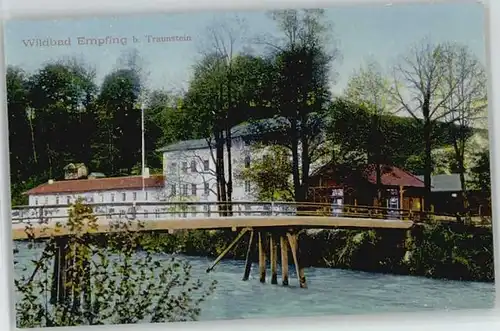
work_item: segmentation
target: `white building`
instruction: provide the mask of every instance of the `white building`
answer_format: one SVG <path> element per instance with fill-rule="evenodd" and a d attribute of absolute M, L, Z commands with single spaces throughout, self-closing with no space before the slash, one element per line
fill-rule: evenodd
<path fill-rule="evenodd" d="M 14 219 L 19 218 L 40 218 L 40 210 L 39 206 L 43 206 L 43 212 L 47 217 L 63 219 L 67 217 L 67 206 L 82 197 L 88 204 L 94 205 L 94 212 L 107 218 L 126 217 L 132 213 L 139 219 L 146 219 L 172 217 L 184 217 L 217 216 L 217 187 L 214 146 L 210 146 L 208 139 L 201 139 L 177 142 L 160 149 L 163 154 L 163 175 L 145 177 L 137 176 L 50 181 L 25 192 L 29 199 L 29 206 L 37 207 L 31 210 L 29 215 L 13 215 Z M 231 149 L 233 184 L 232 200 L 234 204 L 232 210 L 237 215 L 268 215 L 271 210 L 276 214 L 283 210 L 289 211 L 289 206 L 257 203 L 252 183 L 241 178 L 241 171 L 246 167 L 250 167 L 252 161 L 263 156 L 262 150 L 252 149 L 252 142 L 255 141 L 257 128 L 249 124 L 243 124 L 232 128 L 232 145 Z M 78 178 L 77 171 L 85 165 L 78 164 L 69 166 L 71 178 Z M 228 152 L 224 145 L 224 161 L 226 177 L 228 177 Z M 274 124 L 268 119 L 267 124 Z"/>
<path fill-rule="evenodd" d="M 67 217 L 67 206 L 80 198 L 89 204 L 94 205 L 95 214 L 108 218 L 122 217 L 132 212 L 131 207 L 137 203 L 136 211 L 139 218 L 150 218 L 153 213 L 158 213 L 158 207 L 155 203 L 165 200 L 164 187 L 164 179 L 162 175 L 148 177 L 136 176 L 84 179 L 55 181 L 51 180 L 47 183 L 38 186 L 24 193 L 28 196 L 29 206 L 38 207 L 26 211 L 30 215 L 12 215 L 16 218 L 39 218 L 42 205 L 44 215 L 54 219 Z"/>
<path fill-rule="evenodd" d="M 163 171 L 165 179 L 165 190 L 168 201 L 184 201 L 201 202 L 198 206 L 191 206 L 190 213 L 194 214 L 205 213 L 214 213 L 216 204 L 208 204 L 217 202 L 217 181 L 215 168 L 216 154 L 214 142 L 206 139 L 197 139 L 178 142 L 159 149 L 163 154 Z M 252 148 L 252 143 L 258 140 L 258 128 L 251 124 L 242 124 L 234 127 L 231 131 L 232 143 L 231 141 L 232 190 L 233 212 L 246 215 L 259 215 L 268 213 L 271 209 L 277 212 L 288 207 L 284 206 L 265 204 L 256 204 L 255 190 L 251 182 L 241 178 L 241 172 L 246 167 L 250 167 L 253 161 L 264 156 L 263 150 Z M 224 143 L 224 166 L 226 181 L 229 176 L 227 147 Z M 267 124 L 273 125 L 272 120 L 266 120 Z"/>

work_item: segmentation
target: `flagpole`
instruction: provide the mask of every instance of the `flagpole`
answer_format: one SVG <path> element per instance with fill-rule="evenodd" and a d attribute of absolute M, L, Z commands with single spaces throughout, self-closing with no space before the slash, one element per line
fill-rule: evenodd
<path fill-rule="evenodd" d="M 142 142 L 141 146 L 142 160 L 142 190 L 145 191 L 145 134 L 144 115 L 144 103 L 141 103 L 141 138 Z"/>

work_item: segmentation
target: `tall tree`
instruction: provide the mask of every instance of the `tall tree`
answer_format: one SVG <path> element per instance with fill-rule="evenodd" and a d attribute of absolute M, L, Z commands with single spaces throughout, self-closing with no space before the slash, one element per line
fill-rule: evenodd
<path fill-rule="evenodd" d="M 369 111 L 371 119 L 371 128 L 369 138 L 371 148 L 367 150 L 368 154 L 368 161 L 375 164 L 377 192 L 377 200 L 380 205 L 382 198 L 382 187 L 381 178 L 382 177 L 381 164 L 387 160 L 383 160 L 382 147 L 385 143 L 383 129 L 381 128 L 382 120 L 382 116 L 387 114 L 393 111 L 392 106 L 393 106 L 390 92 L 391 88 L 391 84 L 390 80 L 383 76 L 381 69 L 376 62 L 370 61 L 366 67 L 363 67 L 351 77 L 344 92 L 347 99 L 355 103 L 360 105 Z"/>
<path fill-rule="evenodd" d="M 99 134 L 94 141 L 94 146 L 95 154 L 93 166 L 109 175 L 125 175 L 130 174 L 140 159 L 141 141 L 140 119 L 141 115 L 137 105 L 138 98 L 141 91 L 141 81 L 137 72 L 132 68 L 115 70 L 106 76 L 103 81 L 97 101 L 99 116 Z"/>
<path fill-rule="evenodd" d="M 30 120 L 33 126 L 38 168 L 41 173 L 46 173 L 51 177 L 61 176 L 63 167 L 67 162 L 88 162 L 91 157 L 91 147 L 89 143 L 95 132 L 93 124 L 95 118 L 92 106 L 94 100 L 96 89 L 94 81 L 94 71 L 78 61 L 66 59 L 46 65 L 29 78 L 29 96 L 31 106 L 29 110 Z M 60 139 L 64 136 L 68 139 Z"/>
<path fill-rule="evenodd" d="M 10 171 L 11 169 L 11 181 L 16 182 L 31 175 L 30 169 L 33 165 L 37 158 L 28 115 L 29 105 L 27 80 L 27 76 L 20 68 L 8 67 L 6 76 L 9 129 Z"/>
<path fill-rule="evenodd" d="M 408 55 L 404 56 L 396 66 L 394 72 L 395 76 L 394 93 L 394 97 L 400 105 L 399 109 L 405 111 L 419 123 L 423 122 L 423 131 L 422 138 L 424 145 L 424 169 L 425 201 L 430 202 L 432 163 L 432 134 L 433 128 L 437 122 L 444 119 L 448 112 L 443 110 L 443 106 L 450 98 L 453 92 L 441 90 L 445 77 L 445 46 L 440 44 L 435 44 L 424 40 L 412 47 Z M 424 209 L 430 211 L 430 204 L 425 202 Z"/>
<path fill-rule="evenodd" d="M 219 69 L 223 75 L 219 78 L 223 80 L 219 82 L 220 88 L 219 90 L 221 99 L 220 103 L 222 107 L 219 111 L 227 157 L 227 179 L 225 172 L 218 175 L 225 184 L 225 199 L 229 203 L 228 207 L 231 209 L 233 186 L 232 142 L 232 127 L 237 124 L 237 117 L 235 117 L 236 107 L 239 98 L 238 89 L 235 89 L 234 82 L 236 78 L 234 71 L 234 61 L 238 52 L 242 47 L 245 31 L 245 26 L 244 21 L 235 16 L 233 19 L 214 22 L 214 23 L 207 27 L 207 36 L 204 40 L 206 44 L 205 56 L 212 56 L 218 58 L 218 65 L 223 65 L 224 67 Z M 224 163 L 224 154 L 217 153 L 216 163 Z M 224 166 L 219 166 L 220 171 Z"/>
<path fill-rule="evenodd" d="M 276 110 L 276 116 L 286 119 L 287 139 L 287 144 L 291 150 L 292 158 L 292 172 L 294 191 L 294 197 L 298 202 L 307 199 L 310 166 L 314 161 L 314 154 L 324 140 L 322 129 L 328 104 L 331 99 L 328 86 L 332 62 L 338 58 L 338 48 L 328 50 L 324 42 L 326 36 L 329 32 L 327 23 L 324 22 L 324 10 L 304 9 L 302 10 L 288 10 L 271 12 L 271 16 L 282 32 L 284 37 L 280 43 L 270 45 L 274 48 L 272 61 L 274 70 L 272 84 L 274 88 L 272 108 Z"/>
<path fill-rule="evenodd" d="M 185 97 L 185 107 L 188 109 L 190 116 L 195 122 L 194 124 L 201 137 L 205 138 L 210 149 L 213 162 L 215 162 L 217 182 L 217 191 L 218 201 L 223 202 L 227 201 L 224 159 L 224 133 L 226 126 L 226 112 L 224 106 L 224 88 L 226 75 L 223 60 L 216 52 L 205 56 L 195 67 L 193 78 L 190 83 L 188 91 Z M 215 156 L 213 151 L 215 148 Z"/>
<path fill-rule="evenodd" d="M 460 177 L 462 196 L 465 212 L 468 208 L 465 158 L 467 141 L 469 140 L 471 128 L 473 126 L 486 117 L 487 99 L 487 80 L 486 73 L 483 66 L 477 57 L 473 55 L 466 45 L 450 44 L 445 45 L 444 68 L 444 77 L 441 88 L 443 93 L 450 96 L 443 104 L 444 119 L 449 125 L 455 159 Z"/>

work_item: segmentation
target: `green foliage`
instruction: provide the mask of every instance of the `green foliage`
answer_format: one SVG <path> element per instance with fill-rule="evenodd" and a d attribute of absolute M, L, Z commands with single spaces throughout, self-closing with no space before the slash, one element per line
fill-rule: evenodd
<path fill-rule="evenodd" d="M 336 161 L 340 163 L 346 162 L 353 164 L 367 162 L 367 153 L 375 148 L 373 139 L 369 139 L 372 134 L 371 119 L 370 115 L 372 111 L 364 106 L 352 102 L 345 99 L 339 98 L 332 103 L 329 112 L 330 121 L 327 130 L 328 135 L 337 147 L 332 153 Z M 382 136 L 380 137 L 381 145 L 382 162 L 395 165 L 418 175 L 423 174 L 424 168 L 423 142 L 421 136 L 422 124 L 411 118 L 385 114 L 381 116 L 380 129 Z M 432 161 L 433 173 L 441 173 L 456 169 L 453 159 L 453 152 L 448 150 L 453 141 L 451 134 L 451 126 L 445 123 L 437 123 L 433 126 L 432 139 L 432 145 L 434 149 Z M 439 157 L 439 152 L 442 148 L 449 153 Z M 467 132 L 468 138 L 472 136 L 474 130 L 470 129 Z"/>
<path fill-rule="evenodd" d="M 144 234 L 140 240 L 141 246 L 150 247 L 154 247 L 164 252 L 184 254 L 191 256 L 204 256 L 217 257 L 236 237 L 238 233 L 227 230 L 193 230 L 191 231 L 178 231 L 171 235 L 155 233 Z M 226 258 L 236 258 L 240 259 L 245 257 L 248 242 L 245 243 L 245 239 L 242 239 L 226 256 Z"/>
<path fill-rule="evenodd" d="M 63 175 L 63 167 L 70 163 L 83 162 L 93 171 L 102 172 L 109 176 L 118 175 L 131 175 L 140 157 L 141 140 L 140 129 L 140 111 L 137 106 L 137 100 L 143 89 L 142 77 L 137 64 L 133 61 L 107 75 L 101 86 L 96 86 L 94 69 L 83 63 L 70 58 L 48 63 L 33 73 L 26 73 L 19 68 L 9 67 L 7 75 L 7 94 L 9 114 L 11 171 L 13 203 L 21 203 L 26 200 L 22 195 L 23 190 L 43 183 L 50 179 L 60 179 Z M 165 109 L 164 100 L 158 99 L 146 111 L 146 132 L 147 160 L 150 168 L 161 168 L 161 159 L 155 151 L 160 147 L 162 132 L 159 127 L 162 123 L 154 115 L 158 108 Z"/>
<path fill-rule="evenodd" d="M 422 234 L 418 236 L 416 245 L 411 255 L 409 265 L 410 273 L 432 277 L 466 280 L 489 281 L 494 280 L 493 255 L 493 241 L 491 229 L 472 227 L 459 228 L 459 226 L 437 224 L 425 228 Z"/>
<path fill-rule="evenodd" d="M 490 162 L 489 151 L 485 150 L 480 152 L 476 154 L 477 161 L 475 166 L 471 169 L 472 177 L 472 183 L 473 188 L 481 190 L 489 195 L 491 192 L 491 181 Z"/>
<path fill-rule="evenodd" d="M 492 236 L 491 228 L 469 227 L 453 225 L 444 225 L 436 223 L 407 232 L 396 229 L 358 230 L 309 230 L 300 232 L 300 247 L 301 261 L 309 266 L 318 267 L 339 268 L 372 272 L 390 273 L 461 280 L 480 281 L 490 281 L 494 280 L 493 263 Z M 151 245 L 159 247 L 166 252 L 173 252 L 195 256 L 204 256 L 217 257 L 228 244 L 236 237 L 237 233 L 229 231 L 214 231 L 196 230 L 194 231 L 180 231 L 172 235 L 158 234 L 147 234 L 142 237 L 140 245 Z M 225 258 L 245 259 L 247 242 L 243 239 Z"/>
<path fill-rule="evenodd" d="M 254 195 L 261 201 L 293 201 L 293 188 L 290 176 L 292 170 L 291 157 L 289 151 L 278 145 L 273 145 L 263 149 L 262 158 L 258 159 L 254 158 L 251 163 L 250 167 L 242 169 L 240 176 L 241 180 L 247 180 L 254 184 Z M 254 149 L 260 149 L 263 147 L 257 144 Z"/>
<path fill-rule="evenodd" d="M 55 326 L 65 326 L 138 323 L 144 322 L 189 321 L 196 319 L 200 312 L 199 306 L 214 290 L 215 282 L 206 286 L 199 280 L 192 280 L 190 263 L 163 254 L 155 245 L 139 245 L 142 236 L 138 231 L 144 225 L 129 221 L 113 223 L 109 232 L 93 237 L 92 232 L 97 230 L 97 220 L 90 207 L 78 200 L 70 209 L 69 220 L 66 226 L 69 235 L 65 237 L 53 237 L 45 242 L 43 253 L 40 259 L 32 261 L 35 268 L 33 276 L 16 279 L 15 284 L 21 298 L 16 305 L 17 315 L 17 327 L 24 328 Z M 58 247 L 63 247 L 65 259 L 68 263 L 63 283 L 64 293 L 62 300 L 51 300 L 48 295 L 53 289 L 52 283 L 51 264 Z M 59 224 L 59 231 L 66 230 Z M 27 228 L 27 233 L 33 233 L 32 229 Z M 31 242 L 37 237 L 30 235 Z"/>

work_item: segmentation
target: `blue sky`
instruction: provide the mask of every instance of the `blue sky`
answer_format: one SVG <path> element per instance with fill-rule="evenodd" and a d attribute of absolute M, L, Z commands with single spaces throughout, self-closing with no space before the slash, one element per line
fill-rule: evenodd
<path fill-rule="evenodd" d="M 235 15 L 244 21 L 248 37 L 265 33 L 278 34 L 275 23 L 268 18 L 264 11 L 238 11 L 232 12 L 213 12 L 157 14 L 130 16 L 53 20 L 11 21 L 6 26 L 6 48 L 8 65 L 20 66 L 31 73 L 48 61 L 68 56 L 81 58 L 96 68 L 98 82 L 115 67 L 120 54 L 128 49 L 136 48 L 144 61 L 145 68 L 149 73 L 148 84 L 150 88 L 176 89 L 185 87 L 190 77 L 192 65 L 200 58 L 200 49 L 206 42 L 206 28 L 215 22 L 234 19 Z M 375 5 L 337 6 L 326 10 L 327 19 L 334 24 L 334 34 L 339 43 L 342 59 L 335 67 L 340 76 L 333 90 L 338 93 L 344 86 L 349 76 L 369 58 L 374 59 L 384 67 L 389 67 L 396 62 L 398 56 L 407 52 L 410 46 L 425 37 L 429 37 L 435 42 L 454 41 L 466 44 L 485 63 L 484 16 L 483 7 L 476 3 L 451 3 L 447 4 L 411 4 L 387 6 Z M 76 40 L 78 36 L 87 38 L 112 36 L 129 38 L 129 45 L 87 46 L 77 45 Z M 23 41 L 35 38 L 62 39 L 72 37 L 72 46 L 36 47 L 26 47 Z M 191 41 L 147 44 L 144 35 L 168 36 L 177 35 L 191 37 Z M 131 43 L 132 35 L 143 41 L 136 44 Z"/>

